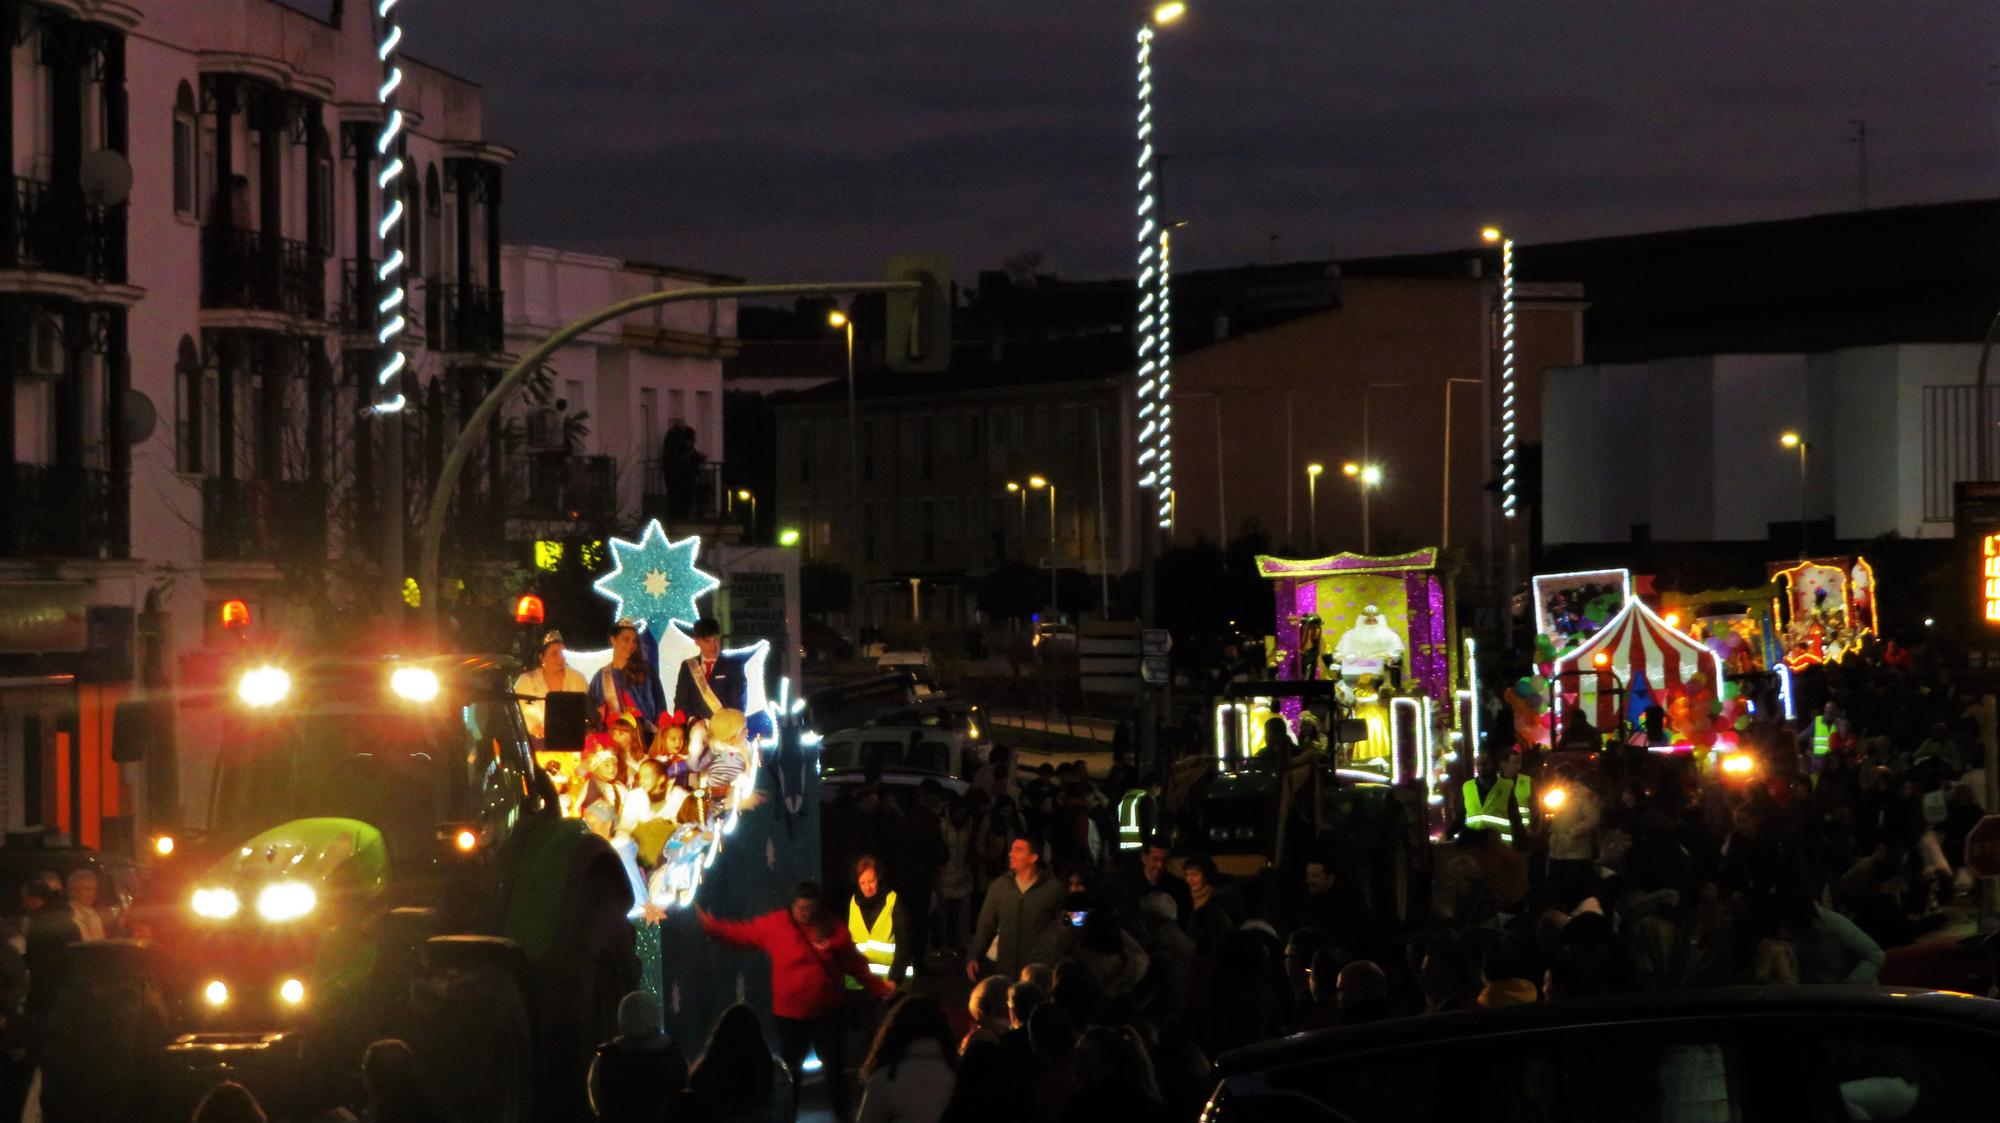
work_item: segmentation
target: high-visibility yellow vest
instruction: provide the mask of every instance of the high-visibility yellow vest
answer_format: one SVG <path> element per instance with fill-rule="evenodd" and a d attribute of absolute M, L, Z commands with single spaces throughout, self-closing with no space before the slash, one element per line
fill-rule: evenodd
<path fill-rule="evenodd" d="M 859 893 L 850 901 L 849 930 L 856 948 L 868 962 L 870 973 L 879 978 L 886 978 L 889 974 L 895 958 L 896 948 L 893 918 L 897 899 L 894 891 L 889 891 L 872 928 L 864 923 Z M 860 984 L 851 978 L 846 981 L 849 989 L 860 989 Z"/>
<path fill-rule="evenodd" d="M 1821 715 L 1814 718 L 1812 745 L 1813 756 L 1826 755 L 1830 750 L 1830 740 L 1835 730 L 1834 724 Z"/>
<path fill-rule="evenodd" d="M 1503 841 L 1512 844 L 1512 820 L 1508 814 L 1510 798 L 1525 820 L 1531 807 L 1532 787 L 1527 775 L 1518 775 L 1511 786 L 1498 778 L 1482 799 L 1476 778 L 1466 781 L 1463 788 L 1467 828 L 1493 830 L 1499 833 Z"/>
<path fill-rule="evenodd" d="M 1146 820 L 1151 817 L 1151 795 L 1144 789 L 1134 789 L 1127 792 L 1120 802 L 1118 812 L 1118 846 L 1120 850 L 1132 850 L 1139 849 L 1144 845 L 1147 825 Z"/>

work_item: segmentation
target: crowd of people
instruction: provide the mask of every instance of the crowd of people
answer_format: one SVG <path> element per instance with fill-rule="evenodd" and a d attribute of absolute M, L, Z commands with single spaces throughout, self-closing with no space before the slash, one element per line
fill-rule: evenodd
<path fill-rule="evenodd" d="M 1001 752 L 964 793 L 869 784 L 827 812 L 828 893 L 809 887 L 817 919 L 860 987 L 900 986 L 849 1089 L 840 1044 L 820 1048 L 835 1114 L 871 1119 L 1081 1119 L 1110 1109 L 1131 1118 L 1193 1118 L 1212 1086 L 1211 1061 L 1228 1050 L 1295 1032 L 1456 1010 L 1743 983 L 1871 983 L 1882 976 L 1888 952 L 1937 930 L 1972 878 L 1962 864 L 1965 835 L 1983 813 L 1968 762 L 1978 761 L 1989 718 L 1924 652 L 1872 653 L 1798 677 L 1802 719 L 1782 720 L 1774 693 L 1738 731 L 1734 754 L 1670 751 L 1655 714 L 1597 735 L 1591 753 L 1489 744 L 1449 841 L 1433 849 L 1428 901 L 1398 917 L 1362 854 L 1294 819 L 1287 860 L 1253 880 L 1222 875 L 1195 831 L 1169 817 L 1141 847 L 1120 848 L 1117 800 L 1132 787 L 1127 768 L 1098 780 L 1079 762 L 1021 771 Z M 822 1020 L 852 1018 L 852 993 L 833 988 Z M 946 997 L 960 968 L 973 989 L 963 1009 Z"/>

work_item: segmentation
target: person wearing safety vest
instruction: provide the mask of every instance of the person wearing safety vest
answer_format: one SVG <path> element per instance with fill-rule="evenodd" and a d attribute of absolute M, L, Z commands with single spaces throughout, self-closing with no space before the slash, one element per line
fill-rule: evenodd
<path fill-rule="evenodd" d="M 1481 774 L 1466 781 L 1463 787 L 1465 827 L 1496 831 L 1503 841 L 1511 845 L 1520 837 L 1525 841 L 1524 825 L 1532 822 L 1532 786 L 1530 780 L 1520 773 L 1521 760 L 1512 750 L 1500 753 L 1481 756 Z"/>
<path fill-rule="evenodd" d="M 1815 766 L 1819 765 L 1819 759 L 1827 755 L 1832 749 L 1838 726 L 1837 708 L 1833 702 L 1827 702 L 1822 712 L 1814 717 L 1812 727 L 1812 754 Z"/>
<path fill-rule="evenodd" d="M 877 979 L 886 981 L 891 971 L 896 952 L 895 922 L 898 895 L 893 891 L 885 891 L 878 866 L 873 857 L 864 856 L 856 861 L 856 892 L 850 902 L 848 929 L 856 949 L 868 963 L 869 973 Z M 851 978 L 846 981 L 849 990 L 862 990 L 860 983 Z"/>
<path fill-rule="evenodd" d="M 1131 851 L 1141 849 L 1152 832 L 1155 815 L 1155 800 L 1150 791 L 1144 788 L 1134 788 L 1124 794 L 1118 806 L 1118 850 Z"/>

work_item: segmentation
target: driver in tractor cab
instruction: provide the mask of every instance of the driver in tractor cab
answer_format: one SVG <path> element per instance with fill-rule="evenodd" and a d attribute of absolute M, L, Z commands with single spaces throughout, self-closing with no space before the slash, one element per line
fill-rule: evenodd
<path fill-rule="evenodd" d="M 1497 832 L 1503 842 L 1523 848 L 1528 845 L 1529 828 L 1532 824 L 1532 784 L 1522 772 L 1519 753 L 1510 749 L 1495 753 L 1481 754 L 1478 774 L 1463 785 L 1465 825 L 1468 829 L 1483 829 Z"/>

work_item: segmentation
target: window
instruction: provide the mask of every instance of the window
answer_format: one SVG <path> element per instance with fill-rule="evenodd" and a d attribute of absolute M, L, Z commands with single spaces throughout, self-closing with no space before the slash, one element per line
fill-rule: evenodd
<path fill-rule="evenodd" d="M 329 252 L 335 243 L 334 170 L 330 156 L 323 155 L 316 161 L 312 170 L 315 207 L 309 217 L 308 244 Z M 322 129 L 320 151 L 325 152 L 325 139 Z"/>
<path fill-rule="evenodd" d="M 194 217 L 198 189 L 196 175 L 197 157 L 196 153 L 197 121 L 196 105 L 190 85 L 184 81 L 179 84 L 176 96 L 172 128 L 173 200 L 176 216 Z"/>
<path fill-rule="evenodd" d="M 643 460 L 659 456 L 661 437 L 658 427 L 657 390 L 652 388 L 641 388 L 639 392 L 640 426 L 640 446 Z"/>
<path fill-rule="evenodd" d="M 691 425 L 696 431 L 698 444 L 706 443 L 703 447 L 713 449 L 718 442 L 712 439 L 719 436 L 719 432 L 715 429 L 712 408 L 713 393 L 704 390 L 695 392 L 695 417 Z"/>
<path fill-rule="evenodd" d="M 176 363 L 176 467 L 179 472 L 201 475 L 206 469 L 203 440 L 203 401 L 204 379 L 198 352 L 191 338 L 184 336 L 180 343 Z"/>
<path fill-rule="evenodd" d="M 434 163 L 427 170 L 425 181 L 425 204 L 421 251 L 416 255 L 422 268 L 427 268 L 429 278 L 442 278 L 446 275 L 442 243 L 444 220 L 444 206 L 437 168 Z"/>
<path fill-rule="evenodd" d="M 686 419 L 685 404 L 685 391 L 678 389 L 669 389 L 668 394 L 668 414 L 667 421 L 670 428 L 684 423 Z"/>

